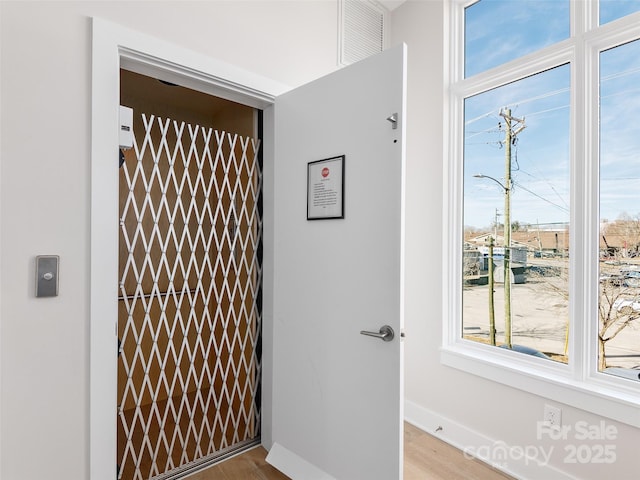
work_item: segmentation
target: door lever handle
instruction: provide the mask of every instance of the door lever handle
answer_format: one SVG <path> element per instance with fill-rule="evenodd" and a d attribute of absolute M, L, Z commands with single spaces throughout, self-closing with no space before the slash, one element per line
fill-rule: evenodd
<path fill-rule="evenodd" d="M 385 325 L 380 328 L 379 332 L 366 331 L 364 330 L 360 332 L 363 335 L 378 338 L 386 342 L 390 342 L 395 336 L 393 329 L 389 325 Z"/>

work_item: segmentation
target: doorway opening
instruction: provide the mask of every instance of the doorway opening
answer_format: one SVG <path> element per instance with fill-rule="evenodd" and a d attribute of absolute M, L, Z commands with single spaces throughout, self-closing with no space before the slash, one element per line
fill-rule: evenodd
<path fill-rule="evenodd" d="M 260 442 L 262 283 L 262 111 L 126 70 L 120 70 L 120 104 L 134 109 L 134 147 L 121 152 L 119 175 L 119 206 L 118 393 L 117 444 L 118 479 L 128 480 L 174 478 Z"/>

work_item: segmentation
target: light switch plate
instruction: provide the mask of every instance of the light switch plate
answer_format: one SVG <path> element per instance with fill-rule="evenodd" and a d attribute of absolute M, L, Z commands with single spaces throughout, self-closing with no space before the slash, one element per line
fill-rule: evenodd
<path fill-rule="evenodd" d="M 119 115 L 120 122 L 119 131 L 119 142 L 120 148 L 128 149 L 133 147 L 133 109 L 129 107 L 123 106 L 121 104 Z"/>
<path fill-rule="evenodd" d="M 58 295 L 59 273 L 59 256 L 51 255 L 42 255 L 36 257 L 36 297 L 53 297 Z"/>

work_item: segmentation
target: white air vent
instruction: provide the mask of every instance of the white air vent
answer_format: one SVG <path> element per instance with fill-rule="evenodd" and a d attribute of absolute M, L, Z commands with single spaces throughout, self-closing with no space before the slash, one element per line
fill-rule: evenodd
<path fill-rule="evenodd" d="M 340 51 L 339 64 L 347 65 L 382 51 L 385 46 L 385 36 L 387 10 L 382 5 L 370 0 L 339 0 L 340 22 L 339 41 Z"/>

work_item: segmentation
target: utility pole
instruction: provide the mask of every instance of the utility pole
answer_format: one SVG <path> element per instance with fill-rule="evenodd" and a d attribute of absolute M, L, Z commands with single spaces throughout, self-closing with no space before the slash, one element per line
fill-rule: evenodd
<path fill-rule="evenodd" d="M 491 345 L 496 345 L 495 335 L 496 331 L 495 326 L 494 292 L 494 261 L 493 257 L 494 241 L 493 237 L 489 237 L 488 242 L 489 242 L 488 247 L 489 251 L 488 260 L 489 262 L 488 269 L 489 309 L 489 337 Z"/>
<path fill-rule="evenodd" d="M 498 217 L 502 215 L 499 212 L 498 214 L 498 210 L 496 207 L 495 211 L 494 230 L 494 240 L 497 240 L 497 235 L 498 221 Z"/>
<path fill-rule="evenodd" d="M 516 136 L 525 128 L 524 122 L 524 118 L 520 119 L 511 116 L 511 109 L 507 108 L 499 113 L 505 120 L 505 165 L 504 204 L 504 261 L 503 265 L 504 277 L 505 343 L 508 349 L 512 349 L 511 284 L 511 266 L 510 262 L 511 252 L 511 222 L 510 215 L 511 193 L 512 182 L 511 179 L 511 167 L 512 163 L 511 152 L 512 143 L 515 143 Z"/>

